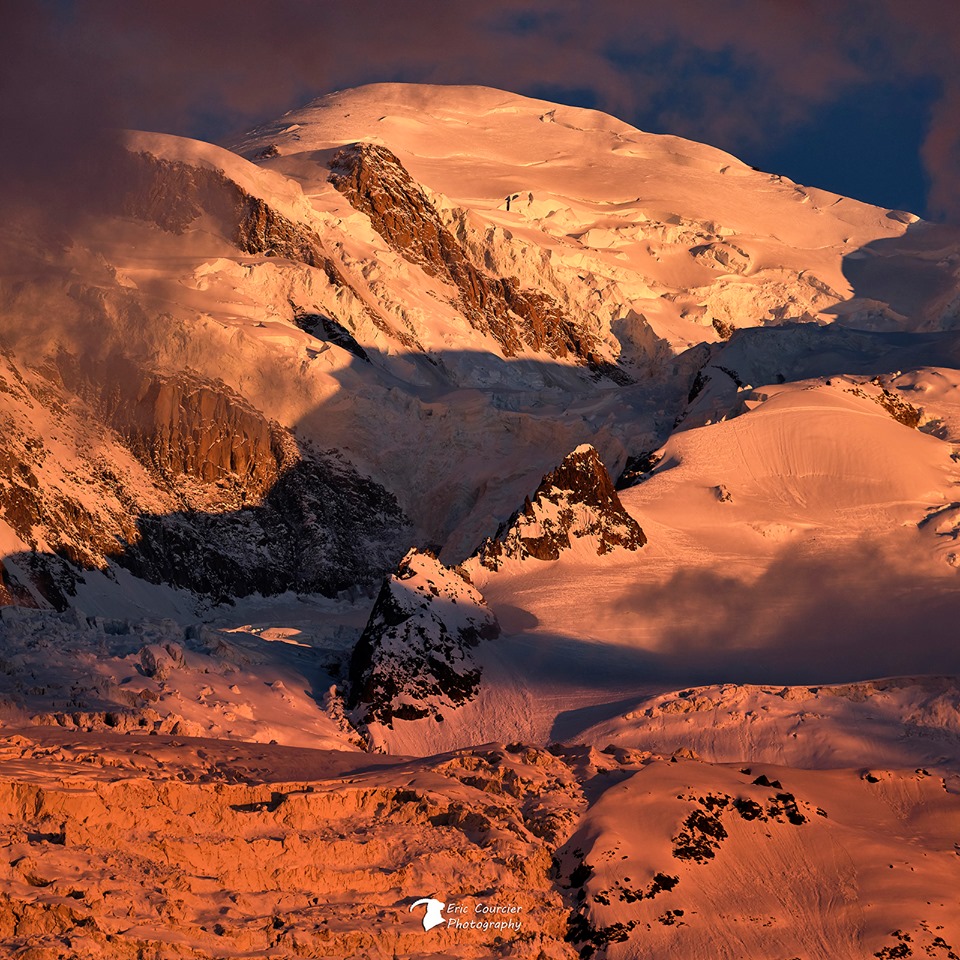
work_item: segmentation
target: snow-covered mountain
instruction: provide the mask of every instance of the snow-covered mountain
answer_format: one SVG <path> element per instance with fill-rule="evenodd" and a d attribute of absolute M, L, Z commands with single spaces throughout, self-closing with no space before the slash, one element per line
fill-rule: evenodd
<path fill-rule="evenodd" d="M 0 777 L 12 856 L 0 882 L 0 932 L 19 947 L 68 956 L 315 956 L 491 956 L 861 957 L 959 953 L 956 855 L 960 655 L 952 638 L 960 609 L 960 232 L 769 175 L 711 147 L 643 132 L 607 115 L 478 87 L 379 84 L 325 96 L 222 147 L 144 131 L 128 134 L 104 207 L 42 233 L 15 219 L 0 224 L 0 574 L 0 708 L 9 772 Z M 409 905 L 428 894 L 469 903 L 502 887 L 527 911 L 523 936 L 443 928 L 426 948 Z M 130 875 L 160 877 L 120 923 L 102 856 Z M 157 872 L 158 840 L 142 801 L 169 825 L 179 873 Z M 124 841 L 89 826 L 102 816 L 137 825 Z M 237 844 L 208 864 L 221 819 Z M 183 792 L 154 796 L 144 778 Z M 227 900 L 204 904 L 211 883 Z"/>

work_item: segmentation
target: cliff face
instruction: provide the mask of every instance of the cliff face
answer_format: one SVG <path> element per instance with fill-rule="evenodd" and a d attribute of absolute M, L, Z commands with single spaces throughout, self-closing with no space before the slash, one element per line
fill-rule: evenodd
<path fill-rule="evenodd" d="M 338 152 L 331 164 L 330 181 L 349 201 L 354 208 L 368 216 L 374 229 L 404 258 L 455 288 L 455 305 L 474 328 L 495 338 L 507 358 L 529 349 L 557 358 L 570 356 L 601 369 L 603 363 L 595 353 L 598 345 L 595 335 L 565 316 L 559 304 L 545 293 L 522 288 L 514 278 L 490 276 L 473 266 L 462 244 L 446 226 L 428 196 L 391 151 L 383 147 L 359 142 Z"/>
<path fill-rule="evenodd" d="M 407 553 L 395 573 L 384 582 L 364 632 L 354 650 L 351 662 L 349 705 L 355 709 L 358 724 L 378 723 L 392 726 L 393 719 L 417 720 L 429 717 L 442 722 L 444 710 L 458 707 L 477 696 L 482 671 L 471 652 L 482 640 L 496 639 L 501 629 L 477 590 L 458 572 L 442 565 L 433 555 L 414 550 Z"/>
<path fill-rule="evenodd" d="M 135 219 L 154 223 L 165 231 L 182 234 L 205 214 L 242 252 L 282 257 L 336 273 L 336 269 L 325 253 L 320 238 L 307 226 L 292 222 L 259 197 L 253 196 L 223 172 L 179 161 L 160 158 L 144 152 L 127 154 L 124 169 L 119 173 L 122 192 L 118 194 L 118 212 Z"/>
<path fill-rule="evenodd" d="M 221 489 L 221 503 L 228 487 L 241 502 L 258 499 L 273 487 L 284 468 L 296 461 L 295 445 L 279 426 L 272 423 L 223 383 L 206 382 L 183 373 L 170 377 L 130 370 L 128 375 L 114 382 L 104 398 L 104 415 L 137 459 L 167 482 L 187 477 Z"/>
<path fill-rule="evenodd" d="M 545 476 L 535 492 L 497 533 L 482 544 L 476 555 L 479 564 L 496 571 L 506 559 L 521 560 L 531 558 L 543 561 L 556 560 L 576 539 L 593 538 L 597 555 L 602 555 L 616 548 L 639 550 L 647 541 L 642 528 L 623 508 L 607 471 L 593 446 L 581 445 L 564 459 L 556 469 Z"/>
<path fill-rule="evenodd" d="M 5 539 L 4 566 L 0 599 L 5 603 L 51 606 L 64 610 L 74 593 L 80 569 L 103 566 L 105 556 L 117 548 L 118 539 L 136 535 L 130 490 L 139 488 L 152 508 L 163 502 L 157 491 L 148 492 L 150 484 L 145 472 L 90 405 L 67 389 L 52 368 L 44 373 L 26 366 L 11 354 L 0 351 L 0 518 Z"/>
<path fill-rule="evenodd" d="M 333 595 L 355 586 L 375 584 L 395 565 L 410 541 L 409 524 L 393 496 L 334 452 L 300 447 L 291 433 L 265 416 L 222 383 L 183 373 L 168 377 L 121 360 L 111 365 L 112 375 L 67 364 L 41 372 L 21 369 L 6 356 L 0 392 L 0 467 L 0 515 L 24 549 L 8 553 L 0 597 L 5 603 L 33 603 L 65 609 L 85 570 L 122 566 L 151 583 L 175 585 L 218 600 L 259 592 L 266 595 L 295 590 Z"/>

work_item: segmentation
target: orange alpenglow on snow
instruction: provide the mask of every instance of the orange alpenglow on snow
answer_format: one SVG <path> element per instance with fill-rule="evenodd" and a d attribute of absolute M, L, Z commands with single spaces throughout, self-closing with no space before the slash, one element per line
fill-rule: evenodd
<path fill-rule="evenodd" d="M 66 222 L 48 237 L 13 217 L 0 223 L 3 254 L 19 279 L 3 291 L 8 327 L 0 360 L 0 733 L 1 937 L 11 955 L 120 958 L 516 956 L 626 958 L 802 957 L 808 960 L 960 954 L 959 653 L 952 640 L 960 608 L 960 359 L 957 231 L 763 173 L 712 147 L 636 129 L 612 116 L 480 87 L 379 84 L 330 94 L 221 146 L 156 133 L 130 132 L 99 221 Z"/>

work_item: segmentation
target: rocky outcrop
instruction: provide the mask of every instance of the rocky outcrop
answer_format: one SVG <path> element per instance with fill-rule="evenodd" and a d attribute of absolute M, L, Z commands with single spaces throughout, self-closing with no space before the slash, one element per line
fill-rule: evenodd
<path fill-rule="evenodd" d="M 571 548 L 573 540 L 590 538 L 599 556 L 617 548 L 637 550 L 647 542 L 643 530 L 622 506 L 611 479 L 595 449 L 589 445 L 581 445 L 565 458 L 557 469 L 546 475 L 531 498 L 526 498 L 523 508 L 498 530 L 496 536 L 483 542 L 476 555 L 480 564 L 496 571 L 506 559 L 523 560 L 529 558 L 545 561 L 557 560 L 562 552 Z"/>
<path fill-rule="evenodd" d="M 368 216 L 373 227 L 399 255 L 456 288 L 456 305 L 473 327 L 495 338 L 507 358 L 529 349 L 555 357 L 572 356 L 606 375 L 619 372 L 597 353 L 599 342 L 594 335 L 569 319 L 555 300 L 544 293 L 521 288 L 516 279 L 488 276 L 472 264 L 459 240 L 453 235 L 424 191 L 389 149 L 376 145 L 361 143 L 340 150 L 332 160 L 330 182 L 360 211 Z"/>
<path fill-rule="evenodd" d="M 256 501 L 274 486 L 283 470 L 297 460 L 295 445 L 285 431 L 262 415 L 222 382 L 206 381 L 188 374 L 165 376 L 138 370 L 130 364 L 122 376 L 107 379 L 102 403 L 106 421 L 122 436 L 132 454 L 166 483 L 186 477 L 218 487 L 219 502 L 224 503 L 224 488 L 230 488 L 239 502 Z"/>
<path fill-rule="evenodd" d="M 874 377 L 869 382 L 850 388 L 846 392 L 865 399 L 870 399 L 884 409 L 891 417 L 904 425 L 914 429 L 918 428 L 922 419 L 921 413 L 918 409 L 884 386 L 879 377 Z"/>
<path fill-rule="evenodd" d="M 221 600 L 258 592 L 268 596 L 290 590 L 335 596 L 340 590 L 374 585 L 395 565 L 410 539 L 409 524 L 392 494 L 354 469 L 333 451 L 300 450 L 294 437 L 223 385 L 181 375 L 170 378 L 144 376 L 108 411 L 111 420 L 137 457 L 165 483 L 177 487 L 188 509 L 165 514 L 144 514 L 137 520 L 137 534 L 115 560 L 150 582 L 174 584 Z"/>
<path fill-rule="evenodd" d="M 146 152 L 128 153 L 119 171 L 116 213 L 153 223 L 168 232 L 183 234 L 205 215 L 226 238 L 245 254 L 284 258 L 322 270 L 332 287 L 349 291 L 374 326 L 410 349 L 422 349 L 417 339 L 408 331 L 392 326 L 355 291 L 336 261 L 327 254 L 320 238 L 309 226 L 289 220 L 263 199 L 251 194 L 220 171 L 160 158 Z"/>
<path fill-rule="evenodd" d="M 130 536 L 135 529 L 129 503 L 117 494 L 125 484 L 116 454 L 120 441 L 99 419 L 94 408 L 73 395 L 49 369 L 46 376 L 4 354 L 0 360 L 0 522 L 24 547 L 22 554 L 7 553 L 5 581 L 0 597 L 4 602 L 49 604 L 62 610 L 75 589 L 78 567 L 102 566 L 104 554 L 116 547 L 118 533 Z M 64 451 L 72 448 L 84 451 L 77 459 L 64 458 Z"/>
<path fill-rule="evenodd" d="M 32 608 L 51 608 L 58 611 L 67 610 L 76 594 L 78 585 L 84 580 L 72 564 L 59 555 L 39 552 L 30 552 L 4 557 L 0 569 L 0 606 L 14 606 Z M 61 548 L 65 554 L 69 549 Z"/>
<path fill-rule="evenodd" d="M 37 603 L 29 589 L 0 562 L 0 606 L 9 606 L 14 605 L 28 607 L 36 607 Z"/>
<path fill-rule="evenodd" d="M 326 270 L 331 280 L 340 279 L 338 270 L 326 255 L 319 237 L 305 225 L 293 223 L 260 198 L 252 195 L 220 171 L 162 158 L 143 152 L 127 154 L 124 168 L 120 173 L 119 210 L 123 215 L 154 223 L 165 231 L 181 235 L 203 215 L 209 215 L 242 252 L 282 257 Z"/>
<path fill-rule="evenodd" d="M 471 652 L 483 640 L 496 639 L 501 629 L 479 593 L 460 572 L 445 567 L 432 554 L 411 549 L 403 559 L 396 572 L 384 582 L 364 632 L 355 647 L 351 661 L 349 706 L 355 710 L 355 723 L 366 725 L 373 723 L 392 725 L 393 719 L 416 720 L 431 717 L 442 722 L 443 710 L 457 707 L 476 697 L 482 672 Z"/>
<path fill-rule="evenodd" d="M 363 349 L 348 329 L 331 317 L 320 314 L 304 312 L 293 306 L 294 312 L 294 321 L 299 328 L 315 338 L 335 345 L 351 353 L 359 359 L 370 362 L 367 352 Z"/>
<path fill-rule="evenodd" d="M 396 563 L 411 535 L 411 527 L 393 495 L 333 453 L 310 452 L 283 472 L 260 502 L 227 512 L 185 511 L 139 517 L 137 538 L 112 559 L 149 582 L 174 584 L 221 601 L 254 593 L 272 595 L 289 591 L 335 596 L 341 591 L 374 585 Z"/>
<path fill-rule="evenodd" d="M 616 490 L 622 490 L 637 485 L 645 480 L 664 456 L 656 451 L 647 451 L 634 456 L 629 456 L 615 485 Z"/>

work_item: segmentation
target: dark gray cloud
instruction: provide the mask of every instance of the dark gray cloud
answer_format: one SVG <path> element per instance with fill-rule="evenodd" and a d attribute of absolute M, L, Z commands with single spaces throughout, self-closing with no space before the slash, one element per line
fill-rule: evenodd
<path fill-rule="evenodd" d="M 628 632 L 631 623 L 641 623 L 659 638 L 655 656 L 661 668 L 672 674 L 716 681 L 735 675 L 742 681 L 785 683 L 819 683 L 895 675 L 955 673 L 960 669 L 960 648 L 953 641 L 960 612 L 955 570 L 931 555 L 928 542 L 900 530 L 894 538 L 869 537 L 858 543 L 832 544 L 828 540 L 784 547 L 769 563 L 758 562 L 756 573 L 713 566 L 681 569 L 662 584 L 639 584 L 613 601 L 607 613 Z"/>
<path fill-rule="evenodd" d="M 819 110 L 839 101 L 855 112 L 857 102 L 924 78 L 930 81 L 929 120 L 923 142 L 915 144 L 930 181 L 929 206 L 935 214 L 960 218 L 960 10 L 953 0 L 920 0 L 907 6 L 895 0 L 854 0 L 839 4 L 822 0 L 730 0 L 722 5 L 680 0 L 665 4 L 610 0 L 587 6 L 578 0 L 403 3 L 363 0 L 347 5 L 308 0 L 276 0 L 269 4 L 237 4 L 214 0 L 149 4 L 99 0 L 40 2 L 8 8 L 0 41 L 0 122 L 10 145 L 0 160 L 6 198 L 76 180 L 109 142 L 109 129 L 132 126 L 211 138 L 275 115 L 329 90 L 380 80 L 483 84 L 592 104 L 642 126 L 711 142 L 752 159 L 792 131 L 809 128 L 829 148 L 831 130 L 815 127 Z M 837 164 L 861 164 L 866 192 L 883 202 L 883 185 L 870 183 L 871 157 L 837 156 Z"/>

